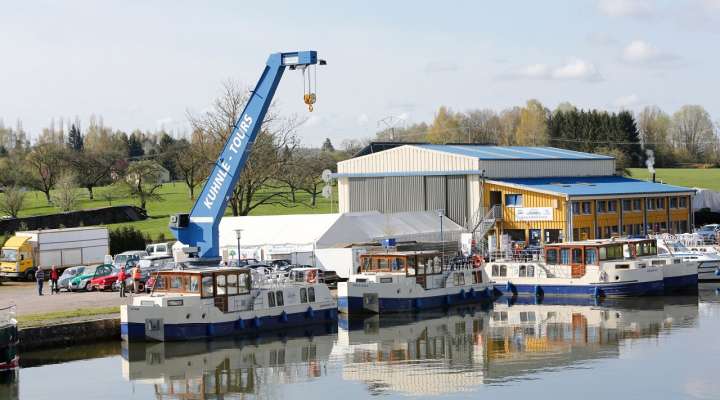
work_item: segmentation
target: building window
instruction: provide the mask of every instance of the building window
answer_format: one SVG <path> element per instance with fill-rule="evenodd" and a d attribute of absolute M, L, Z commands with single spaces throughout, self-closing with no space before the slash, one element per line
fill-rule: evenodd
<path fill-rule="evenodd" d="M 660 228 L 662 233 L 667 233 L 667 226 L 666 222 L 661 222 L 660 224 Z"/>
<path fill-rule="evenodd" d="M 679 208 L 686 208 L 687 206 L 687 198 L 685 197 L 680 197 L 679 200 Z"/>
<path fill-rule="evenodd" d="M 522 207 L 523 203 L 523 195 L 521 194 L 506 194 L 505 197 L 506 206 L 509 207 Z"/>
<path fill-rule="evenodd" d="M 607 206 L 606 201 L 602 201 L 602 200 L 597 202 L 597 212 L 599 213 L 603 213 L 607 212 Z"/>
<path fill-rule="evenodd" d="M 576 201 L 572 202 L 572 211 L 573 215 L 579 215 L 580 213 L 580 203 Z"/>
<path fill-rule="evenodd" d="M 617 212 L 617 201 L 615 200 L 610 200 L 607 202 L 607 206 L 608 212 L 612 212 L 613 213 Z"/>
<path fill-rule="evenodd" d="M 687 221 L 679 221 L 679 233 L 686 233 L 688 230 L 688 226 Z"/>
<path fill-rule="evenodd" d="M 646 206 L 647 210 L 655 210 L 656 206 L 656 199 L 654 198 L 647 198 L 646 201 Z"/>
<path fill-rule="evenodd" d="M 587 201 L 582 203 L 582 213 L 588 215 L 592 213 L 591 208 L 591 202 Z"/>
<path fill-rule="evenodd" d="M 623 211 L 631 211 L 632 209 L 632 200 L 628 199 L 623 199 L 622 202 Z"/>
<path fill-rule="evenodd" d="M 641 210 L 641 199 L 634 199 L 633 202 L 633 210 L 637 211 Z"/>
<path fill-rule="evenodd" d="M 671 197 L 669 201 L 669 206 L 672 210 L 673 209 L 677 208 L 678 204 L 677 198 L 675 197 Z"/>

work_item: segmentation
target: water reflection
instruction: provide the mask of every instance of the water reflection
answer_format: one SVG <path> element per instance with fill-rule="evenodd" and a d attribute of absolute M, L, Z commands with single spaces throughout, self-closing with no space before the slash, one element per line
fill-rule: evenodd
<path fill-rule="evenodd" d="M 322 376 L 326 373 L 326 365 L 333 346 L 334 336 L 324 330 L 303 332 L 302 336 L 269 339 L 241 340 L 222 340 L 175 343 L 124 343 L 122 351 L 123 358 L 122 371 L 124 379 L 154 385 L 154 392 L 157 399 L 168 399 L 245 398 L 248 394 L 263 398 L 278 398 L 274 392 L 279 384 L 298 383 Z"/>
<path fill-rule="evenodd" d="M 423 315 L 421 319 L 407 317 L 374 317 L 361 321 L 343 321 L 334 353 L 342 357 L 342 378 L 364 383 L 370 392 L 376 394 L 388 392 L 416 395 L 432 395 L 469 391 L 481 384 L 500 384 L 519 379 L 527 379 L 537 372 L 574 367 L 592 360 L 620 356 L 623 341 L 657 336 L 674 328 L 695 326 L 698 315 L 697 297 L 672 297 L 607 303 L 599 305 L 534 304 L 534 299 L 513 299 L 508 303 L 495 304 L 492 311 L 460 313 L 448 315 Z"/>

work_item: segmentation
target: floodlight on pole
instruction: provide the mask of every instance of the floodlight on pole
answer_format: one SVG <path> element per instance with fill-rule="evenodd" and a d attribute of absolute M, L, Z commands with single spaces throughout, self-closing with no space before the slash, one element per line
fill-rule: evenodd
<path fill-rule="evenodd" d="M 241 234 L 243 230 L 243 229 L 236 229 L 235 232 L 236 233 L 237 245 L 238 250 L 237 252 L 238 262 L 241 258 L 240 252 Z"/>

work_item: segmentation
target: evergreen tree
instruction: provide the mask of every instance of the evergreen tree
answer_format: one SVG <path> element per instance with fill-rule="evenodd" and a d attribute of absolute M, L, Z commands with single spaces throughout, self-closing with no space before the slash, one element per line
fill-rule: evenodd
<path fill-rule="evenodd" d="M 321 151 L 328 152 L 334 152 L 335 150 L 333 145 L 332 144 L 330 139 L 328 138 L 326 138 L 321 147 Z"/>
<path fill-rule="evenodd" d="M 68 136 L 68 147 L 73 150 L 79 152 L 83 151 L 84 145 L 84 139 L 78 126 L 73 124 L 70 129 Z"/>
<path fill-rule="evenodd" d="M 128 157 L 139 157 L 145 154 L 142 143 L 142 139 L 140 137 L 139 133 L 133 132 L 128 139 Z"/>

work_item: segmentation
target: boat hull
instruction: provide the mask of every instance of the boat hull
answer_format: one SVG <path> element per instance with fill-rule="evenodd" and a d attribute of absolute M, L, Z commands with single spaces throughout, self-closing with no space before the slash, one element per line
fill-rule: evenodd
<path fill-rule="evenodd" d="M 720 283 L 720 262 L 716 261 L 700 261 L 698 268 L 698 281 L 707 283 L 712 282 L 716 282 Z"/>
<path fill-rule="evenodd" d="M 121 322 L 121 336 L 124 341 L 179 341 L 203 339 L 230 336 L 255 336 L 265 332 L 269 332 L 319 324 L 327 324 L 337 320 L 337 310 L 333 308 L 327 308 L 293 313 L 283 313 L 279 315 L 258 316 L 241 318 L 231 321 L 200 323 L 175 323 L 163 321 L 160 332 L 155 332 L 149 336 L 147 329 L 147 323 L 139 322 Z"/>
<path fill-rule="evenodd" d="M 490 303 L 493 299 L 493 294 L 489 287 L 477 288 L 473 288 L 456 290 L 452 292 L 443 292 L 435 295 L 429 294 L 422 296 L 395 297 L 387 295 L 378 295 L 376 304 L 371 307 L 368 307 L 365 295 L 378 293 L 373 291 L 361 292 L 348 288 L 347 295 L 338 295 L 338 309 L 341 313 L 350 314 L 375 314 L 409 312 L 428 310 L 445 307 L 481 303 Z"/>
<path fill-rule="evenodd" d="M 573 285 L 551 284 L 544 285 L 540 284 L 516 284 L 508 283 L 493 285 L 496 292 L 505 296 L 520 295 L 549 296 L 570 296 L 593 297 L 620 297 L 654 295 L 664 294 L 664 282 L 659 280 L 642 282 L 634 281 L 620 282 L 609 284 L 583 284 Z"/>

